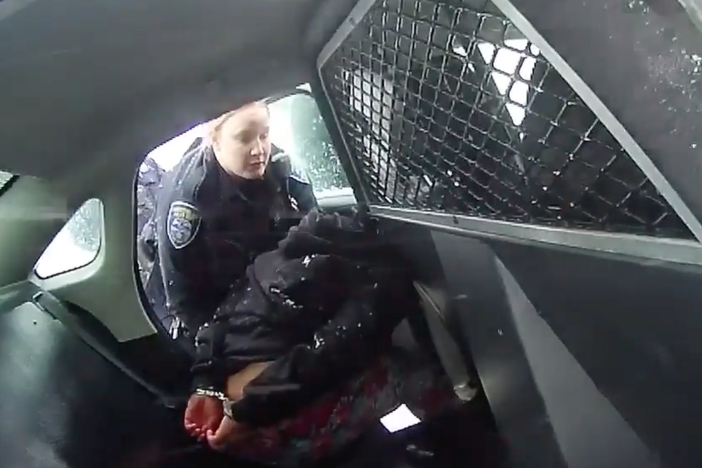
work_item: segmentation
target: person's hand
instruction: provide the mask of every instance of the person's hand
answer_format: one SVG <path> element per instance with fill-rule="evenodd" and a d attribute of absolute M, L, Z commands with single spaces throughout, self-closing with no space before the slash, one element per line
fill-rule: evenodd
<path fill-rule="evenodd" d="M 252 430 L 228 417 L 224 416 L 221 420 L 219 426 L 214 430 L 208 430 L 206 434 L 206 438 L 209 445 L 215 450 L 222 451 L 235 449 L 237 445 L 245 443 L 254 433 Z"/>
<path fill-rule="evenodd" d="M 207 396 L 196 395 L 192 395 L 188 402 L 184 417 L 184 427 L 189 434 L 201 440 L 206 437 L 208 431 L 213 431 L 218 428 L 223 417 L 223 411 L 222 402 L 216 398 Z"/>
<path fill-rule="evenodd" d="M 238 444 L 242 444 L 256 432 L 227 417 L 223 416 L 223 410 L 220 403 L 217 421 L 203 432 L 198 433 L 199 438 L 205 437 L 212 448 L 216 450 L 234 449 Z M 261 374 L 270 363 L 253 363 L 248 366 L 237 373 L 229 376 L 226 383 L 225 389 L 225 393 L 230 400 L 237 401 L 243 397 L 243 391 L 247 384 Z M 187 427 L 187 410 L 186 412 L 186 429 Z"/>

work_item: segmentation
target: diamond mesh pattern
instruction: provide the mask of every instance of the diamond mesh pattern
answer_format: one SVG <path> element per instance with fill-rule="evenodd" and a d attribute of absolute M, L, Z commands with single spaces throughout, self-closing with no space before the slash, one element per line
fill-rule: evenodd
<path fill-rule="evenodd" d="M 356 160 L 363 181 L 374 204 L 437 211 L 521 222 L 692 238 L 691 233 L 617 141 L 541 54 L 492 3 L 481 0 L 379 0 L 321 68 L 322 77 L 352 157 Z"/>

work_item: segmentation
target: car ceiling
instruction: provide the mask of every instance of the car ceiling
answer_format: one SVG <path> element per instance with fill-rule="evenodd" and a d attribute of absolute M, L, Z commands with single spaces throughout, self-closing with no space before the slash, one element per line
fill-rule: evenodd
<path fill-rule="evenodd" d="M 0 0 L 0 146 L 0 170 L 22 176 L 0 199 L 0 248 L 4 259 L 0 268 L 0 285 L 25 280 L 37 258 L 69 216 L 88 198 L 99 197 L 105 206 L 103 247 L 97 260 L 88 267 L 44 281 L 29 277 L 60 297 L 91 311 L 122 341 L 153 333 L 153 328 L 145 316 L 134 283 L 134 259 L 133 182 L 137 166 L 150 150 L 194 125 L 247 101 L 289 89 L 313 78 L 315 57 L 354 5 L 351 0 Z"/>
<path fill-rule="evenodd" d="M 304 34 L 311 22 L 320 0 L 108 0 L 5 0 L 0 2 L 0 139 L 5 149 L 0 156 L 0 168 L 13 172 L 51 178 L 61 177 L 83 165 L 94 166 L 99 158 L 114 158 L 117 147 L 123 153 L 134 152 L 145 140 L 127 134 L 130 145 L 123 142 L 126 133 L 150 134 L 152 148 L 196 122 L 212 116 L 236 102 L 307 78 L 302 68 Z M 149 127 L 159 116 L 166 120 L 143 133 L 135 130 L 139 126 Z M 274 70 L 282 76 L 266 78 L 261 90 L 253 87 Z"/>

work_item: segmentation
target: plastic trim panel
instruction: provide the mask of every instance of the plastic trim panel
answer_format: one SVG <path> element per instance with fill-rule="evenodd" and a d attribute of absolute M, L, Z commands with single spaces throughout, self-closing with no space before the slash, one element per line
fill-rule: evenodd
<path fill-rule="evenodd" d="M 371 206 L 373 214 L 383 218 L 426 226 L 431 228 L 481 238 L 498 238 L 525 243 L 544 244 L 590 250 L 596 252 L 625 255 L 655 261 L 664 261 L 683 264 L 702 265 L 702 245 L 693 241 L 659 238 L 626 234 L 574 230 L 456 215 L 377 206 Z"/>

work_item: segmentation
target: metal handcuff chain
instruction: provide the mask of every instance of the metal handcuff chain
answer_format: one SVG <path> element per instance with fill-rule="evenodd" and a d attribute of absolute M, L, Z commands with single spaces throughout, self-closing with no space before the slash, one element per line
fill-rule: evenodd
<path fill-rule="evenodd" d="M 223 411 L 225 416 L 233 420 L 234 420 L 232 409 L 232 405 L 236 402 L 230 399 L 222 392 L 217 391 L 208 389 L 196 389 L 195 394 L 199 396 L 212 397 L 217 399 L 222 402 Z"/>

